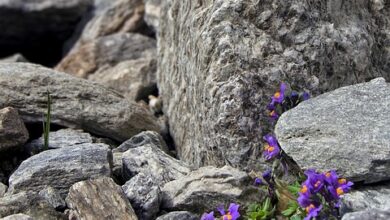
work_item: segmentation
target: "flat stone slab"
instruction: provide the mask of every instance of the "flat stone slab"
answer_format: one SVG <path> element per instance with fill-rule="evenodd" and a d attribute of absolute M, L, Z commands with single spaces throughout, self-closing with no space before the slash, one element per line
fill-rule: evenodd
<path fill-rule="evenodd" d="M 378 78 L 369 82 L 341 88 L 306 101 L 282 115 L 276 125 L 275 131 L 278 141 L 285 152 L 303 169 L 315 168 L 324 171 L 334 169 L 342 176 L 357 182 L 372 183 L 384 180 L 390 179 L 390 116 L 389 112 L 390 102 L 390 85 L 382 78 Z"/>

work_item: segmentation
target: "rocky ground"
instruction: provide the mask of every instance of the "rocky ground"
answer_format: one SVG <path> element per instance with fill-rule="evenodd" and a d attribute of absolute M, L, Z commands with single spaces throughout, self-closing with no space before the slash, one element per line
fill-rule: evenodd
<path fill-rule="evenodd" d="M 269 165 L 262 156 L 263 135 L 273 131 L 290 162 L 295 164 L 293 173 L 312 168 L 322 171 L 335 170 L 342 176 L 355 183 L 353 190 L 342 198 L 339 217 L 345 220 L 360 219 L 390 219 L 390 50 L 390 2 L 382 0 L 336 1 L 219 0 L 205 1 L 161 0 L 12 0 L 0 0 L 0 137 L 0 219 L 33 219 L 42 220 L 60 219 L 85 220 L 115 219 L 144 220 L 183 220 L 200 219 L 202 214 L 213 210 L 220 204 L 239 203 L 242 208 L 265 201 L 267 193 L 264 189 L 253 185 L 253 171 L 264 172 Z M 295 90 L 309 92 L 313 97 L 281 115 L 276 124 L 269 121 L 265 106 L 282 81 Z M 46 148 L 43 136 L 43 124 L 48 107 L 48 93 L 51 98 L 51 129 Z"/>

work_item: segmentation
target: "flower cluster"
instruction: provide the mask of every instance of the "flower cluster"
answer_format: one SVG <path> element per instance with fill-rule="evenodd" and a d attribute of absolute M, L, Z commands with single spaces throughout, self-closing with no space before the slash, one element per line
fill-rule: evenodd
<path fill-rule="evenodd" d="M 338 208 L 340 204 L 340 199 L 342 195 L 350 191 L 351 187 L 353 183 L 344 179 L 339 177 L 335 171 L 330 171 L 323 173 L 319 173 L 312 169 L 308 169 L 305 173 L 307 177 L 306 181 L 302 184 L 297 201 L 300 206 L 306 210 L 307 215 L 305 220 L 309 220 L 318 216 L 323 206 L 321 203 L 322 200 L 321 197 L 325 200 L 329 208 Z"/>
<path fill-rule="evenodd" d="M 217 209 L 221 215 L 221 220 L 237 220 L 240 216 L 239 209 L 239 205 L 234 203 L 231 203 L 228 210 L 226 212 L 223 205 L 220 205 Z M 204 213 L 201 218 L 201 220 L 215 220 L 214 213 L 213 211 L 209 213 Z"/>
<path fill-rule="evenodd" d="M 310 98 L 309 94 L 306 92 L 304 92 L 300 94 L 295 91 L 288 92 L 287 90 L 287 86 L 285 83 L 281 83 L 279 91 L 278 91 L 271 97 L 271 101 L 270 102 L 267 106 L 267 110 L 269 111 L 269 117 L 273 120 L 277 120 L 282 113 L 294 107 L 300 103 L 301 102 L 306 100 Z"/>
<path fill-rule="evenodd" d="M 273 136 L 269 134 L 265 136 L 262 138 L 266 141 L 266 145 L 265 143 L 263 154 L 266 160 L 270 160 L 274 158 L 278 158 L 280 157 L 281 149 L 276 138 L 276 137 Z"/>

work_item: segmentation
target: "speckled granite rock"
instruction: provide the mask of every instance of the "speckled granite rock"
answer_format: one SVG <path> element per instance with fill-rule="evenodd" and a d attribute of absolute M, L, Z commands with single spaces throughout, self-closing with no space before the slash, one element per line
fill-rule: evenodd
<path fill-rule="evenodd" d="M 48 186 L 50 186 L 57 190 L 63 199 L 67 194 L 69 189 L 74 183 L 91 178 L 95 178 L 103 176 L 111 176 L 112 155 L 107 145 L 103 144 L 82 144 L 71 148 L 62 148 L 45 151 L 33 156 L 22 162 L 16 171 L 9 177 L 9 188 L 7 194 L 14 194 L 21 191 L 25 191 L 29 190 L 38 192 Z"/>
<path fill-rule="evenodd" d="M 3 196 L 6 192 L 8 187 L 2 183 L 0 181 L 0 197 L 4 197 Z"/>
<path fill-rule="evenodd" d="M 28 62 L 28 60 L 27 59 L 22 56 L 24 55 L 17 53 L 19 54 L 15 54 L 11 56 L 3 58 L 0 59 L 0 62 L 5 62 L 9 63 L 18 62 Z"/>
<path fill-rule="evenodd" d="M 164 104 L 164 113 L 169 117 L 171 133 L 178 148 L 178 156 L 188 163 L 198 166 L 231 164 L 235 166 L 245 167 L 249 164 L 259 164 L 259 143 L 269 127 L 265 108 L 269 98 L 278 87 L 281 81 L 285 81 L 298 91 L 308 90 L 314 95 L 348 85 L 366 81 L 378 76 L 383 76 L 390 81 L 390 35 L 388 31 L 390 27 L 390 7 L 382 1 L 310 1 L 294 0 L 290 1 L 270 0 L 261 1 L 241 0 L 190 1 L 176 0 L 166 0 L 161 15 L 159 37 L 159 63 L 158 84 Z"/>
<path fill-rule="evenodd" d="M 385 113 L 389 111 L 390 101 L 390 85 L 381 77 L 370 82 L 344 87 L 309 100 L 299 105 L 295 108 L 283 114 L 278 121 L 275 130 L 279 143 L 285 152 L 303 169 L 316 168 L 323 170 L 336 169 L 340 175 L 356 182 L 361 181 L 367 183 L 372 183 L 384 180 L 390 179 L 390 114 Z"/>
<path fill-rule="evenodd" d="M 23 63 L 5 64 L 0 63 L 0 108 L 11 106 L 18 109 L 20 115 L 26 123 L 42 123 L 42 115 L 46 112 L 47 94 L 48 89 L 52 97 L 52 104 L 51 119 L 52 123 L 73 128 L 80 128 L 93 134 L 111 138 L 117 141 L 124 141 L 136 134 L 144 130 L 150 130 L 159 131 L 160 128 L 155 119 L 148 110 L 135 103 L 125 99 L 117 93 L 92 82 L 74 77 L 67 74 L 61 73 L 36 65 Z"/>
<path fill-rule="evenodd" d="M 4 218 L 1 219 L 3 220 L 33 220 L 33 218 L 27 215 L 20 213 L 19 214 L 15 214 L 8 216 Z"/>
<path fill-rule="evenodd" d="M 360 211 L 349 213 L 348 213 L 342 217 L 342 220 L 386 220 L 390 219 L 390 210 L 386 211 L 385 210 L 373 209 L 370 209 L 366 210 Z"/>
<path fill-rule="evenodd" d="M 8 150 L 17 147 L 19 147 L 26 143 L 29 137 L 29 134 L 25 125 L 18 113 L 18 110 L 11 107 L 0 109 L 0 152 Z"/>
<path fill-rule="evenodd" d="M 151 27 L 152 27 L 155 32 L 158 32 L 159 28 L 159 23 L 161 7 L 164 2 L 164 0 L 143 0 L 143 1 L 145 5 L 145 10 L 144 19 L 147 24 Z"/>
<path fill-rule="evenodd" d="M 176 212 L 171 212 L 158 217 L 156 220 L 190 220 L 198 220 L 199 218 L 199 217 L 189 212 L 185 211 L 174 211 Z"/>
<path fill-rule="evenodd" d="M 94 220 L 98 219 L 117 220 L 138 220 L 129 202 L 125 196 L 120 186 L 119 186 L 110 178 L 106 177 L 93 180 L 89 180 L 76 183 L 72 186 L 66 199 L 67 204 L 72 209 L 79 220 Z"/>

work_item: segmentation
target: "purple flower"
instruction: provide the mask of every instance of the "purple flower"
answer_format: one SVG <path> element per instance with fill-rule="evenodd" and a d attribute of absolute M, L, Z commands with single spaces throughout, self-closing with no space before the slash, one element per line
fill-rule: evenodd
<path fill-rule="evenodd" d="M 204 213 L 201 218 L 201 220 L 215 220 L 214 216 L 214 212 L 213 211 L 209 213 Z"/>
<path fill-rule="evenodd" d="M 270 110 L 269 116 L 271 119 L 276 120 L 280 117 L 279 116 L 276 112 L 277 111 L 273 110 L 271 112 Z"/>
<path fill-rule="evenodd" d="M 310 97 L 309 93 L 305 92 L 302 94 L 302 97 L 304 101 L 309 99 Z"/>
<path fill-rule="evenodd" d="M 264 151 L 263 153 L 266 160 L 270 160 L 274 158 L 279 156 L 280 152 L 280 148 L 278 143 L 275 137 L 271 135 L 268 135 L 264 136 L 264 140 L 268 143 L 264 146 Z"/>
<path fill-rule="evenodd" d="M 272 171 L 270 169 L 266 171 L 262 174 L 263 179 L 267 181 L 268 183 L 271 179 L 272 175 Z"/>
<path fill-rule="evenodd" d="M 231 203 L 229 207 L 228 212 L 226 213 L 222 205 L 217 208 L 221 215 L 223 220 L 237 220 L 240 216 L 239 211 L 238 213 L 239 206 L 238 204 L 232 203 Z"/>
<path fill-rule="evenodd" d="M 272 102 L 270 103 L 282 103 L 284 99 L 286 87 L 287 87 L 285 83 L 281 83 L 280 88 L 280 90 L 274 94 L 272 98 Z"/>
<path fill-rule="evenodd" d="M 306 177 L 307 175 L 307 179 L 304 184 L 305 185 L 306 185 L 310 191 L 310 193 L 314 194 L 322 190 L 324 186 L 324 183 L 325 175 L 317 173 L 315 170 L 311 169 L 307 170 L 305 173 Z"/>
<path fill-rule="evenodd" d="M 263 181 L 259 178 L 255 178 L 254 185 L 256 186 L 263 185 Z"/>
<path fill-rule="evenodd" d="M 310 195 L 309 193 L 301 193 L 300 191 L 299 196 L 297 200 L 298 204 L 302 207 L 306 207 L 310 205 L 311 204 Z"/>
<path fill-rule="evenodd" d="M 330 185 L 338 185 L 338 173 L 337 175 L 336 171 L 332 170 L 331 171 L 325 172 L 325 179 L 324 179 L 327 184 Z"/>
<path fill-rule="evenodd" d="M 309 220 L 313 218 L 317 217 L 322 208 L 322 205 L 317 206 L 313 204 L 311 204 L 305 208 L 306 212 L 307 212 L 307 216 L 303 219 L 305 220 Z"/>

